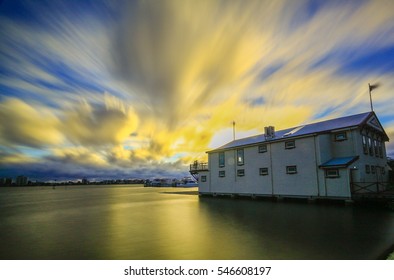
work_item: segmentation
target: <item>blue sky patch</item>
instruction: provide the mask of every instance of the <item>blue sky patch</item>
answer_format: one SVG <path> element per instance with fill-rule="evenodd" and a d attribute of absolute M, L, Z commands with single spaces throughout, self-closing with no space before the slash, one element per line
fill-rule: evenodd
<path fill-rule="evenodd" d="M 245 100 L 245 104 L 246 103 L 251 107 L 256 107 L 263 106 L 265 104 L 265 100 L 261 95 L 260 97 L 248 98 Z"/>
<path fill-rule="evenodd" d="M 269 65 L 269 66 L 263 69 L 260 73 L 259 77 L 259 81 L 263 81 L 269 78 L 283 67 L 284 65 L 283 63 L 279 63 L 277 64 Z"/>
<path fill-rule="evenodd" d="M 341 74 L 361 72 L 362 73 L 366 72 L 370 74 L 371 72 L 377 74 L 394 73 L 394 45 L 387 48 L 374 51 L 350 60 L 351 61 L 344 61 L 343 65 L 340 67 L 339 72 Z"/>

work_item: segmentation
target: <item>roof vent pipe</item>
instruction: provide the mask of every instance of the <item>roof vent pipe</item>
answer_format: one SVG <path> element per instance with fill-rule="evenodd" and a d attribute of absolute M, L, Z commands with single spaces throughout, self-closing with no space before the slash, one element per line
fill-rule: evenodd
<path fill-rule="evenodd" d="M 271 139 L 275 137 L 275 128 L 272 126 L 267 126 L 269 127 L 264 127 L 265 140 L 266 139 Z"/>

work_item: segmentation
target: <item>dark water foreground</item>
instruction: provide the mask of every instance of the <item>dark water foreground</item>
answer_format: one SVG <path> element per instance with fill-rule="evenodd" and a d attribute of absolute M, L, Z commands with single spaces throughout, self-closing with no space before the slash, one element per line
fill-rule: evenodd
<path fill-rule="evenodd" d="M 145 188 L 141 186 L 118 186 L 86 186 L 58 187 L 55 190 L 49 187 L 15 188 L 0 188 L 0 259 L 375 259 L 380 258 L 394 243 L 394 211 L 338 205 L 328 205 L 232 199 L 198 197 L 191 189 L 159 188 Z"/>

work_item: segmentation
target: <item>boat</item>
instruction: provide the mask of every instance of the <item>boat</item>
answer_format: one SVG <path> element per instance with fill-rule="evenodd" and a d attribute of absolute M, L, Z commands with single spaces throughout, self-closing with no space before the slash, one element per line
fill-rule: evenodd
<path fill-rule="evenodd" d="M 178 182 L 176 186 L 179 187 L 198 187 L 198 182 L 189 177 L 186 177 L 184 178 Z"/>
<path fill-rule="evenodd" d="M 156 178 L 152 180 L 146 180 L 144 184 L 145 187 L 172 187 L 176 186 L 176 182 L 174 179 L 162 178 Z"/>

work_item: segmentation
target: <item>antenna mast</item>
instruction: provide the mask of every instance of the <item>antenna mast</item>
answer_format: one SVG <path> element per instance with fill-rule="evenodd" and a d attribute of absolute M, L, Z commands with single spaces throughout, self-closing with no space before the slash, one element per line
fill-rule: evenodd
<path fill-rule="evenodd" d="M 233 128 L 233 140 L 235 140 L 235 121 L 232 122 Z"/>

